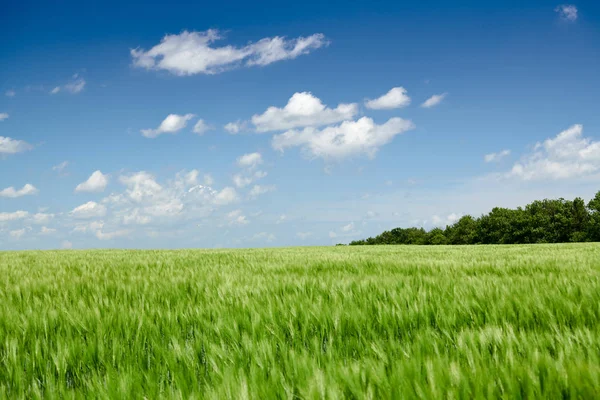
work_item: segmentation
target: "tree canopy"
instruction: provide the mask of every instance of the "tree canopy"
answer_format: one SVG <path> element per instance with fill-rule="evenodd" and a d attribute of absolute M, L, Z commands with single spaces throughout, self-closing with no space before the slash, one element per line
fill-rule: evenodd
<path fill-rule="evenodd" d="M 553 200 L 537 200 L 525 206 L 514 209 L 495 207 L 489 213 L 476 218 L 469 215 L 464 216 L 455 223 L 442 228 L 437 227 L 427 231 L 422 228 L 396 228 L 382 233 L 375 237 L 350 242 L 351 245 L 402 244 L 431 245 L 504 244 L 557 243 L 600 241 L 600 191 L 586 204 L 580 197 L 570 201 L 562 198 Z"/>

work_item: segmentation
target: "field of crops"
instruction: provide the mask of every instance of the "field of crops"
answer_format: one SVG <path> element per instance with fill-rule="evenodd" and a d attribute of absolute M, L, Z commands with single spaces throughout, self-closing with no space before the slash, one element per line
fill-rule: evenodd
<path fill-rule="evenodd" d="M 171 398 L 434 398 L 597 398 L 600 393 L 600 244 L 566 244 L 522 246 L 387 246 L 237 250 L 0 252 L 0 398 Z"/>

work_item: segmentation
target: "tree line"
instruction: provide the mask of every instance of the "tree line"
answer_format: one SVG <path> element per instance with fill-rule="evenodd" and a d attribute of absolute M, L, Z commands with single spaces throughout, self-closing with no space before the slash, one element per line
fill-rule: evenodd
<path fill-rule="evenodd" d="M 508 244 L 556 243 L 573 242 L 600 242 L 600 191 L 586 204 L 580 197 L 570 201 L 562 198 L 553 200 L 547 199 L 535 201 L 523 207 L 512 209 L 497 207 L 492 209 L 489 213 L 476 218 L 469 215 L 464 216 L 455 223 L 444 228 L 435 228 L 428 231 L 422 228 L 396 228 L 367 239 L 352 241 L 350 245 L 404 244 L 427 245 Z"/>

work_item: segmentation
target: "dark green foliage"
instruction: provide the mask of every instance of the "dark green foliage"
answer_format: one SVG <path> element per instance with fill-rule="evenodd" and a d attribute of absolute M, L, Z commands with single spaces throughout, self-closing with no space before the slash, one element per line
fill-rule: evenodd
<path fill-rule="evenodd" d="M 523 208 L 511 209 L 496 207 L 489 213 L 477 218 L 468 215 L 444 229 L 436 228 L 428 232 L 421 228 L 397 228 L 384 232 L 376 237 L 351 242 L 350 245 L 397 244 L 426 244 L 433 245 L 450 244 L 455 245 L 478 244 L 520 244 L 600 241 L 600 191 L 587 205 L 582 198 L 576 198 L 572 201 L 561 198 L 554 200 L 547 199 L 534 201 Z"/>

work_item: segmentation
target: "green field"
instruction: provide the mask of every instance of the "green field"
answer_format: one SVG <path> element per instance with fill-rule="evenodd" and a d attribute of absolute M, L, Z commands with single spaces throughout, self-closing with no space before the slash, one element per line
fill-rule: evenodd
<path fill-rule="evenodd" d="M 229 250 L 131 251 L 120 250 L 0 252 L 0 398 L 229 398 L 233 399 L 308 398 L 597 398 L 600 394 L 600 244 L 565 244 L 561 245 L 469 246 L 389 246 Z"/>

